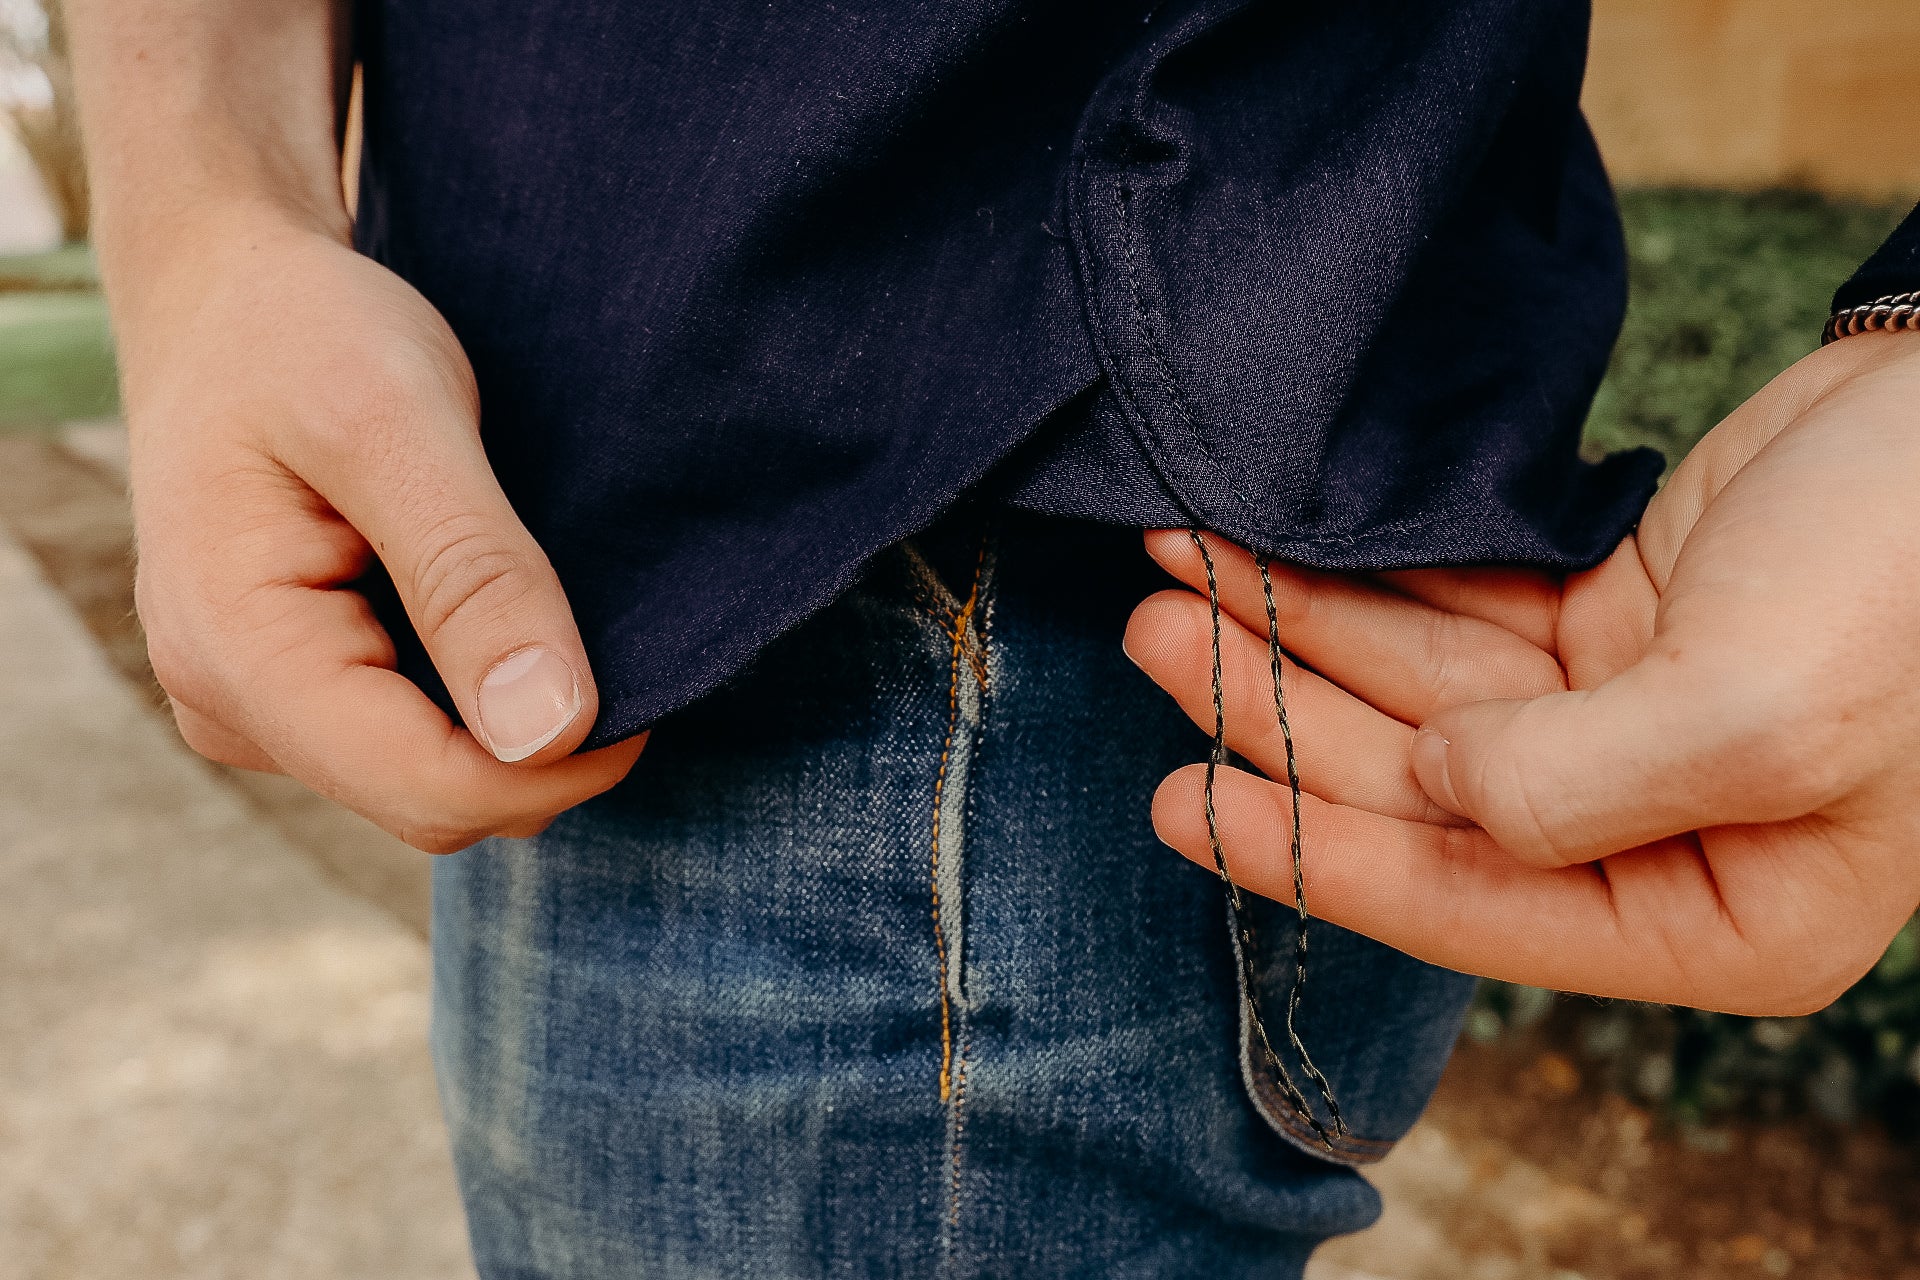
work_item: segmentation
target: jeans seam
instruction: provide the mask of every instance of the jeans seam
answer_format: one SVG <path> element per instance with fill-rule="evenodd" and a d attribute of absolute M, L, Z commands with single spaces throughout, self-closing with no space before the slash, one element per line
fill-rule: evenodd
<path fill-rule="evenodd" d="M 944 1103 L 950 1099 L 952 1060 L 951 1006 L 949 992 L 949 966 L 940 892 L 942 812 L 947 778 L 959 716 L 958 692 L 961 651 L 961 641 L 956 627 L 951 660 L 947 732 L 934 785 L 931 845 L 931 888 L 933 933 L 936 953 L 941 1037 L 941 1064 L 939 1074 L 939 1096 Z"/>
<path fill-rule="evenodd" d="M 949 1101 L 951 1094 L 953 1057 L 952 1016 L 947 940 L 940 891 L 942 865 L 941 830 L 953 749 L 961 718 L 960 691 L 961 660 L 969 645 L 969 633 L 980 596 L 982 574 L 987 562 L 987 544 L 983 538 L 969 595 L 953 616 L 949 633 L 952 641 L 948 695 L 948 722 L 934 786 L 930 859 L 932 914 L 938 969 L 942 1040 L 942 1059 L 938 1090 L 942 1101 Z M 978 668 L 969 662 L 970 672 L 978 676 Z"/>
<path fill-rule="evenodd" d="M 909 571 L 911 583 L 925 611 L 941 624 L 943 630 L 951 637 L 954 617 L 961 604 L 913 540 L 907 540 L 896 545 Z"/>
<path fill-rule="evenodd" d="M 974 636 L 978 658 L 975 673 L 979 683 L 979 700 L 968 766 L 969 781 L 965 799 L 963 820 L 968 830 L 974 831 L 980 751 L 984 742 L 987 699 L 991 686 L 990 648 L 995 597 L 993 587 L 998 545 L 991 522 L 983 535 L 980 567 L 980 601 L 975 612 Z M 957 1241 L 962 1197 L 962 1168 L 966 1122 L 967 1072 L 971 1055 L 971 1019 L 964 981 L 958 1013 L 960 1039 L 954 1110 L 954 1129 L 950 1195 L 949 1230 Z M 963 936 L 956 961 L 964 978 L 965 961 Z"/>
<path fill-rule="evenodd" d="M 962 1202 L 962 1169 L 967 1081 L 971 1043 L 964 999 L 954 998 L 963 959 L 964 937 L 957 929 L 950 938 L 946 916 L 959 905 L 942 899 L 943 878 L 952 892 L 958 885 L 951 832 L 943 848 L 943 827 L 956 785 L 965 788 L 960 821 L 964 827 L 974 792 L 967 779 L 981 735 L 981 701 L 976 700 L 963 768 L 954 751 L 963 728 L 962 659 L 977 685 L 976 699 L 984 699 L 990 678 L 985 647 L 994 546 L 991 532 L 983 533 L 968 595 L 945 620 L 951 643 L 948 678 L 948 723 L 935 782 L 930 857 L 932 914 L 938 971 L 941 1030 L 940 1099 L 949 1109 L 945 1243 L 949 1259 L 956 1253 Z"/>
<path fill-rule="evenodd" d="M 1268 1123 L 1295 1145 L 1315 1156 L 1345 1164 L 1370 1164 L 1382 1159 L 1396 1145 L 1395 1141 L 1360 1137 L 1351 1133 L 1322 1135 L 1311 1127 L 1296 1105 L 1286 1098 L 1272 1077 L 1258 1062 L 1260 1051 L 1243 1019 L 1240 1038 L 1243 1080 L 1248 1084 L 1257 1108 Z"/>

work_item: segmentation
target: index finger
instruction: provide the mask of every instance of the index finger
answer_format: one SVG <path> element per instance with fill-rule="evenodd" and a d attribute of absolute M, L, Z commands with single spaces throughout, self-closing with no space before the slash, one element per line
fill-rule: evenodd
<path fill-rule="evenodd" d="M 233 706 L 252 739 L 295 778 L 427 852 L 449 852 L 504 829 L 525 826 L 578 804 L 614 785 L 629 771 L 644 745 L 646 735 L 543 765 L 503 764 L 392 667 L 391 646 L 363 596 L 349 590 L 284 584 L 257 592 L 259 651 L 273 656 L 250 673 Z"/>
<path fill-rule="evenodd" d="M 1213 562 L 1221 606 L 1257 636 L 1269 634 L 1269 600 L 1281 645 L 1329 680 L 1403 723 L 1417 726 L 1445 707 L 1497 697 L 1529 697 L 1564 688 L 1564 674 L 1554 657 L 1508 629 L 1477 618 L 1436 608 L 1361 576 L 1312 570 L 1275 561 L 1264 582 L 1256 560 L 1247 551 L 1210 534 L 1205 540 Z M 1148 551 L 1164 568 L 1198 590 L 1206 587 L 1205 564 L 1189 535 L 1148 534 Z"/>
<path fill-rule="evenodd" d="M 1436 609 L 1479 619 L 1508 630 L 1544 651 L 1554 651 L 1563 584 L 1555 577 L 1539 570 L 1499 566 L 1468 568 L 1441 568 L 1385 571 L 1373 575 L 1377 581 Z"/>
<path fill-rule="evenodd" d="M 1510 982 L 1601 996 L 1719 1008 L 1732 1012 L 1773 1012 L 1765 986 L 1738 981 L 1763 963 L 1727 918 L 1692 836 L 1663 841 L 1601 863 L 1548 869 L 1521 864 L 1501 851 L 1483 831 L 1399 820 L 1302 795 L 1306 894 L 1312 914 L 1442 967 Z M 1215 804 L 1222 848 L 1237 884 L 1283 903 L 1292 901 L 1291 796 L 1286 787 L 1225 767 L 1217 773 Z M 1203 806 L 1204 765 L 1170 774 L 1154 797 L 1154 824 L 1160 837 L 1189 859 L 1211 870 L 1213 861 Z"/>

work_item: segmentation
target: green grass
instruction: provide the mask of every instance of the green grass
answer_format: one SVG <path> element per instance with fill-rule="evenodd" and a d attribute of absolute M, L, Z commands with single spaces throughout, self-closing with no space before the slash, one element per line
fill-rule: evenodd
<path fill-rule="evenodd" d="M 96 291 L 0 293 L 0 430 L 52 426 L 68 420 L 108 416 L 118 410 L 114 360 L 104 301 Z"/>
<path fill-rule="evenodd" d="M 1587 426 L 1587 445 L 1595 454 L 1642 443 L 1661 449 L 1675 462 L 1702 434 L 1783 369 L 1816 347 L 1834 289 L 1880 244 L 1909 207 L 1845 203 L 1793 191 L 1745 195 L 1698 191 L 1648 190 L 1623 193 L 1622 206 L 1629 254 L 1630 290 L 1627 320 Z"/>
<path fill-rule="evenodd" d="M 19 255 L 0 255 L 0 293 L 28 290 L 98 289 L 99 281 L 93 255 L 86 244 L 70 244 L 47 252 Z"/>
<path fill-rule="evenodd" d="M 85 246 L 71 246 L 48 253 L 0 258 L 0 430 L 48 427 L 68 420 L 106 416 L 117 412 L 118 402 L 111 337 L 91 255 Z"/>

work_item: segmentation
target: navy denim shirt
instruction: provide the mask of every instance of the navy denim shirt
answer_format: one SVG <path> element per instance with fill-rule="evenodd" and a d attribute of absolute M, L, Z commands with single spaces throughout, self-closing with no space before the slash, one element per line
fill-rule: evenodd
<path fill-rule="evenodd" d="M 1338 569 L 1500 561 L 1569 568 L 1601 559 L 1637 518 L 1661 464 L 1650 452 L 1582 463 L 1577 438 L 1624 309 L 1624 255 L 1607 180 L 1578 108 L 1588 16 L 1585 0 L 706 0 L 578 0 L 362 0 L 356 30 L 367 86 L 358 243 L 439 306 L 474 361 L 495 470 L 569 591 L 602 694 L 593 745 L 626 736 L 727 679 L 769 640 L 836 596 L 876 550 L 924 526 L 970 489 L 1033 509 L 1140 526 L 1197 524 L 1274 555 Z M 411 674 L 432 686 L 431 670 L 390 607 Z"/>

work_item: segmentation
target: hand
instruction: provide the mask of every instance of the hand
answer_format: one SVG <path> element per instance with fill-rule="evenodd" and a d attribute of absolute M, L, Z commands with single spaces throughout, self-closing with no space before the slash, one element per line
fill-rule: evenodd
<path fill-rule="evenodd" d="M 154 667 L 188 743 L 207 757 L 238 767 L 286 772 L 427 852 L 450 852 L 490 833 L 525 834 L 621 779 L 639 755 L 643 738 L 571 757 L 595 718 L 598 694 L 567 601 L 548 561 L 508 504 L 481 449 L 474 379 L 454 335 L 427 302 L 395 276 L 326 235 L 264 219 L 225 229 L 200 261 L 172 262 L 169 288 L 149 288 L 137 324 L 120 326 L 123 378 L 132 436 L 134 506 L 139 558 L 136 597 Z M 456 726 L 395 668 L 395 649 L 352 583 L 378 553 L 472 733 Z"/>
<path fill-rule="evenodd" d="M 1273 566 L 1281 642 L 1312 670 L 1286 665 L 1289 714 L 1300 749 L 1307 902 L 1315 914 L 1447 967 L 1533 985 L 1751 1014 L 1797 1014 L 1823 1007 L 1871 967 L 1920 900 L 1920 432 L 1920 338 L 1901 334 L 1848 338 L 1798 362 L 1711 432 L 1675 471 L 1636 531 L 1601 567 L 1562 580 L 1513 569 L 1430 570 L 1351 577 Z M 1210 538 L 1220 574 L 1228 743 L 1270 777 L 1285 777 L 1268 667 L 1266 612 L 1256 567 L 1247 553 Z M 1206 729 L 1213 721 L 1206 598 L 1171 590 L 1142 603 L 1128 628 L 1128 653 Z M 1290 799 L 1284 786 L 1228 769 L 1216 784 L 1222 843 L 1236 879 L 1257 892 L 1291 901 Z M 1154 798 L 1155 829 L 1181 853 L 1211 868 L 1198 765 L 1170 776 Z M 1205 589 L 1199 556 L 1184 531 L 1148 534 L 1149 551 L 1184 583 Z"/>

